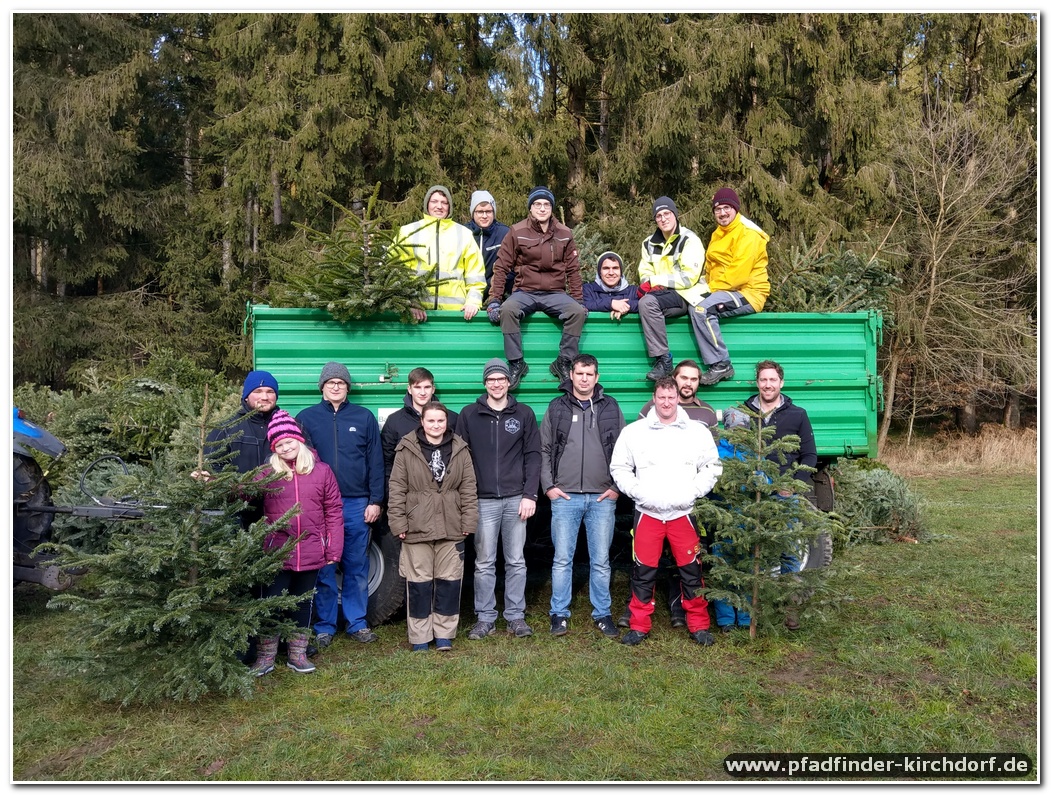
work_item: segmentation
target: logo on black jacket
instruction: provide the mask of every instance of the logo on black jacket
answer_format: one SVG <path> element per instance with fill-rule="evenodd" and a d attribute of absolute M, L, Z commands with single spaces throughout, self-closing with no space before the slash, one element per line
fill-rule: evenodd
<path fill-rule="evenodd" d="M 511 417 L 506 419 L 505 420 L 504 425 L 505 431 L 513 435 L 517 434 L 521 429 L 521 423 L 517 418 Z"/>

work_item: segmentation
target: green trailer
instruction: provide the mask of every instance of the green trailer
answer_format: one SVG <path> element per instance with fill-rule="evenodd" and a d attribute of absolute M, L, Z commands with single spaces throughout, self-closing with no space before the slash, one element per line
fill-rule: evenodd
<path fill-rule="evenodd" d="M 281 384 L 280 405 L 293 414 L 321 399 L 316 379 L 326 361 L 340 361 L 348 367 L 353 381 L 348 399 L 371 409 L 382 424 L 388 414 L 402 407 L 410 369 L 423 365 L 434 373 L 438 398 L 456 412 L 483 393 L 482 366 L 491 357 L 503 357 L 502 333 L 481 314 L 468 323 L 457 312 L 431 311 L 425 324 L 405 325 L 392 316 L 344 323 L 335 322 L 326 311 L 250 305 L 248 319 L 252 330 L 254 368 L 271 371 Z M 784 392 L 807 410 L 814 428 L 819 457 L 876 457 L 877 411 L 882 392 L 875 359 L 883 325 L 880 313 L 872 311 L 848 313 L 763 313 L 724 321 L 721 327 L 736 368 L 736 378 L 700 390 L 699 396 L 719 411 L 754 394 L 754 364 L 766 358 L 778 361 L 785 369 Z M 599 360 L 599 379 L 607 393 L 616 398 L 630 422 L 652 395 L 652 383 L 644 378 L 650 366 L 636 314 L 615 322 L 604 314 L 589 315 L 579 347 Z M 531 406 L 540 419 L 559 386 L 547 368 L 557 352 L 561 325 L 543 315 L 533 315 L 523 321 L 524 352 L 531 369 L 514 395 Z M 697 350 L 687 318 L 669 322 L 669 342 L 674 359 L 697 358 Z"/>
<path fill-rule="evenodd" d="M 246 326 L 251 325 L 254 368 L 270 371 L 280 383 L 280 406 L 293 414 L 321 400 L 317 379 L 326 361 L 338 361 L 347 366 L 353 380 L 348 399 L 372 410 L 382 425 L 388 415 L 404 405 L 409 370 L 422 365 L 434 373 L 438 399 L 457 412 L 484 392 L 481 372 L 487 359 L 503 356 L 502 333 L 483 314 L 466 323 L 457 312 L 431 311 L 425 324 L 405 325 L 392 315 L 340 324 L 324 311 L 249 305 Z M 736 368 L 736 378 L 700 390 L 699 395 L 720 412 L 754 394 L 754 364 L 772 358 L 785 367 L 785 393 L 807 410 L 814 428 L 820 464 L 815 480 L 818 507 L 831 509 L 832 485 L 825 467 L 839 457 L 876 457 L 877 411 L 882 391 L 875 360 L 883 323 L 879 313 L 765 313 L 723 321 L 721 327 Z M 631 315 L 616 323 L 603 313 L 588 316 L 579 349 L 597 357 L 601 385 L 619 402 L 629 423 L 652 395 L 652 383 L 644 378 L 651 365 L 645 350 L 637 316 Z M 514 395 L 532 407 L 539 420 L 550 401 L 558 395 L 558 384 L 547 368 L 559 349 L 560 325 L 543 315 L 533 315 L 523 321 L 524 354 L 531 368 Z M 383 529 L 382 521 L 370 547 L 368 622 L 372 627 L 395 616 L 405 601 L 404 581 L 398 576 L 399 540 Z M 698 357 L 688 318 L 669 322 L 669 344 L 675 360 Z M 549 539 L 544 527 L 550 513 L 543 496 L 530 523 L 530 543 L 545 551 L 538 555 L 550 562 Z M 827 565 L 831 560 L 831 541 L 823 537 L 803 553 L 804 567 Z M 631 505 L 625 498 L 622 518 L 628 529 L 615 533 L 614 548 L 629 549 Z"/>

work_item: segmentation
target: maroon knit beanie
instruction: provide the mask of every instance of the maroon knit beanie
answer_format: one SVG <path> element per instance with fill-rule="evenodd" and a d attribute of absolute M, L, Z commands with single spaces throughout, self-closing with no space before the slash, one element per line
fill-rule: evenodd
<path fill-rule="evenodd" d="M 293 418 L 285 411 L 281 409 L 276 409 L 273 414 L 268 426 L 267 436 L 271 451 L 273 451 L 277 443 L 283 439 L 292 438 L 305 445 L 305 439 L 301 430 Z"/>
<path fill-rule="evenodd" d="M 725 204 L 733 207 L 736 212 L 740 212 L 740 200 L 736 192 L 732 188 L 720 188 L 715 194 L 713 198 L 712 205 L 713 210 L 718 205 Z"/>

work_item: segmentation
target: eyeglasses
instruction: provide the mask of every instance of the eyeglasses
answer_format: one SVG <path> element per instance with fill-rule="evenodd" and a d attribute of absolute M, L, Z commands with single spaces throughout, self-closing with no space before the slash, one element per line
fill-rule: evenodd
<path fill-rule="evenodd" d="M 331 389 L 346 389 L 348 386 L 346 382 L 339 380 L 331 380 L 325 382 L 324 387 Z"/>
<path fill-rule="evenodd" d="M 508 382 L 509 378 L 502 376 L 498 376 L 496 377 L 490 377 L 485 379 L 485 384 L 497 384 L 504 383 Z"/>
<path fill-rule="evenodd" d="M 662 211 L 657 213 L 655 217 L 656 220 L 665 220 L 674 217 L 674 214 L 669 211 Z"/>
<path fill-rule="evenodd" d="M 552 206 L 550 202 L 546 201 L 542 201 L 538 200 L 533 202 L 532 206 L 536 207 L 540 209 L 550 209 Z"/>
<path fill-rule="evenodd" d="M 476 209 L 473 214 L 480 215 L 491 215 L 495 212 L 491 209 Z"/>

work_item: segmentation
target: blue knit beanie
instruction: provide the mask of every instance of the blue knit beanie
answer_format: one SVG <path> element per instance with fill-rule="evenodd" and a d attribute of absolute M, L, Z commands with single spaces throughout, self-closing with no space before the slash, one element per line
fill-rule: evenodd
<path fill-rule="evenodd" d="M 268 387 L 274 390 L 276 396 L 279 392 L 278 383 L 276 379 L 270 372 L 261 370 L 257 371 L 254 370 L 249 372 L 245 379 L 242 392 L 242 400 L 246 399 L 251 392 L 258 388 L 264 387 Z"/>
<path fill-rule="evenodd" d="M 545 186 L 537 186 L 529 193 L 527 204 L 527 211 L 537 199 L 547 199 L 554 207 L 555 199 L 552 192 Z"/>

